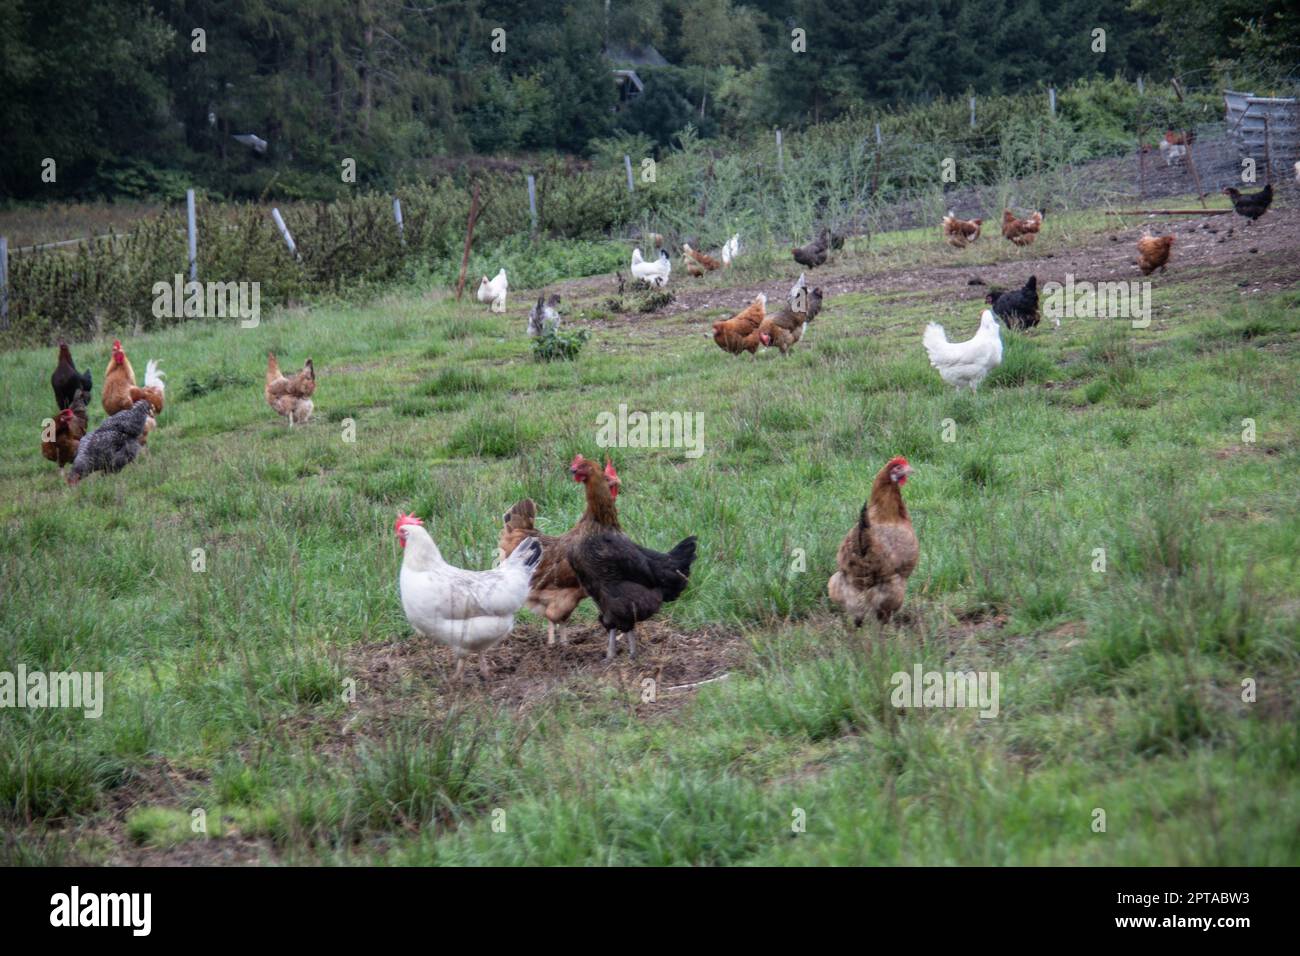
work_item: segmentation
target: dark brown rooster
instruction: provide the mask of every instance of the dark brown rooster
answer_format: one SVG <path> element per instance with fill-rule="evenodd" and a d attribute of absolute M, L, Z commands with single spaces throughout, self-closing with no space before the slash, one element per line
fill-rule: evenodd
<path fill-rule="evenodd" d="M 1223 193 L 1229 196 L 1233 204 L 1236 213 L 1245 217 L 1252 222 L 1261 217 L 1270 207 L 1273 197 L 1272 185 L 1268 184 L 1261 191 L 1251 194 L 1244 194 L 1232 187 L 1223 188 Z"/>
<path fill-rule="evenodd" d="M 635 656 L 635 625 L 653 616 L 665 602 L 676 600 L 685 590 L 696 550 L 696 536 L 687 537 L 666 554 L 637 545 L 622 531 L 607 476 L 596 463 L 577 455 L 569 467 L 574 480 L 585 485 L 587 507 L 577 525 L 567 535 L 567 558 L 583 588 L 598 607 L 601 626 L 608 631 L 607 661 L 615 657 L 618 632 L 626 633 L 629 656 Z"/>
<path fill-rule="evenodd" d="M 62 410 L 70 407 L 79 388 L 90 394 L 93 390 L 92 374 L 89 369 L 79 374 L 74 365 L 67 342 L 61 339 L 58 344 L 59 350 L 58 361 L 51 377 L 51 384 L 54 391 L 58 407 Z"/>

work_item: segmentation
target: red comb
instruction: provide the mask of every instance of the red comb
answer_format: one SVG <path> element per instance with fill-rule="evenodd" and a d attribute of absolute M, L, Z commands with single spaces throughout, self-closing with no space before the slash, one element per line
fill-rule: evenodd
<path fill-rule="evenodd" d="M 902 456 L 897 456 L 888 461 L 888 466 L 891 467 L 897 465 L 902 465 L 907 466 L 908 462 L 906 458 Z"/>
<path fill-rule="evenodd" d="M 619 477 L 615 469 L 609 456 L 607 454 L 606 458 L 604 472 L 607 479 L 611 481 L 618 481 Z"/>
<path fill-rule="evenodd" d="M 413 513 L 409 514 L 405 514 L 399 513 L 394 526 L 394 531 L 399 532 L 401 528 L 409 525 L 422 526 L 422 520 Z"/>

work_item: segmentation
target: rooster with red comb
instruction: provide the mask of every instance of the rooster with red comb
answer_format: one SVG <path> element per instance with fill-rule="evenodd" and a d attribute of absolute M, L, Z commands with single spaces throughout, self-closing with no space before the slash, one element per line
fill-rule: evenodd
<path fill-rule="evenodd" d="M 498 543 L 498 554 L 501 559 L 508 557 L 525 541 L 534 540 L 542 545 L 543 555 L 533 574 L 529 593 L 525 606 L 528 610 L 545 618 L 548 624 L 547 645 L 562 644 L 567 644 L 565 626 L 574 611 L 587 595 L 566 556 L 567 538 L 542 534 L 536 527 L 537 505 L 526 497 L 514 505 L 503 515 L 503 526 Z M 611 461 L 607 456 L 604 471 L 612 499 L 617 497 L 621 483 Z"/>

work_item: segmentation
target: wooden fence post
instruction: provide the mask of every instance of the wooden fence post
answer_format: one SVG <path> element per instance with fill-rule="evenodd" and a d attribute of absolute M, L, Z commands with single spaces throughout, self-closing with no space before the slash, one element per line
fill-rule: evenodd
<path fill-rule="evenodd" d="M 973 130 L 976 126 L 976 97 L 972 96 L 969 101 L 970 113 L 970 126 Z"/>
<path fill-rule="evenodd" d="M 456 300 L 460 302 L 466 277 L 466 273 L 471 246 L 474 227 L 479 211 L 479 202 L 480 186 L 476 182 L 473 191 L 467 227 L 467 232 L 459 277 L 456 292 Z"/>
<path fill-rule="evenodd" d="M 778 174 L 783 175 L 784 170 L 782 132 L 778 127 L 775 132 L 778 166 Z"/>
<path fill-rule="evenodd" d="M 1054 117 L 1056 113 L 1056 92 L 1055 88 L 1049 88 L 1049 109 L 1052 116 Z"/>
<path fill-rule="evenodd" d="M 404 227 L 400 202 L 400 198 L 394 197 L 393 204 L 393 209 L 399 240 L 403 245 L 405 244 L 404 233 Z"/>
<path fill-rule="evenodd" d="M 0 328 L 9 329 L 8 315 L 8 238 L 0 235 Z"/>
<path fill-rule="evenodd" d="M 629 193 L 634 192 L 634 184 L 631 160 L 629 155 L 625 153 L 624 159 Z"/>
<path fill-rule="evenodd" d="M 197 281 L 197 242 L 195 196 L 193 188 L 186 191 L 189 274 L 191 281 Z"/>

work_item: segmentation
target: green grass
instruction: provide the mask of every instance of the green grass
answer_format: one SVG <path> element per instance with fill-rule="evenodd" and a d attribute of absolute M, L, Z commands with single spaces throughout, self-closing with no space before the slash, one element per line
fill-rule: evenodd
<path fill-rule="evenodd" d="M 122 861 L 133 853 L 196 854 L 242 837 L 277 862 L 668 864 L 1295 864 L 1300 862 L 1297 601 L 1300 508 L 1295 383 L 1300 372 L 1300 298 L 1295 291 L 1240 305 L 1233 290 L 1194 288 L 1174 274 L 1156 284 L 1156 308 L 1179 301 L 1179 319 L 1139 330 L 1080 320 L 1007 337 L 1006 360 L 975 397 L 942 385 L 918 344 L 935 307 L 925 295 L 835 296 L 792 356 L 728 357 L 706 341 L 704 313 L 599 328 L 575 362 L 535 362 L 524 327 L 530 296 L 521 289 L 507 317 L 412 289 L 369 304 L 283 311 L 250 330 L 212 322 L 127 340 L 136 367 L 157 356 L 175 384 L 146 456 L 117 476 L 94 476 L 70 491 L 37 451 L 54 354 L 44 349 L 0 355 L 0 654 L 6 668 L 104 671 L 107 701 L 98 721 L 59 711 L 0 710 L 0 858 L 10 862 Z M 452 685 L 445 653 L 416 645 L 396 597 L 395 513 L 419 512 L 449 560 L 476 569 L 490 565 L 502 511 L 524 494 L 536 500 L 544 531 L 563 532 L 583 509 L 566 467 L 575 452 L 596 456 L 596 415 L 630 408 L 704 413 L 704 456 L 690 460 L 674 449 L 617 449 L 623 525 L 642 543 L 664 549 L 693 532 L 700 548 L 689 591 L 661 615 L 677 631 L 729 646 L 728 677 L 653 710 L 637 706 L 644 671 L 605 669 L 594 637 L 576 673 L 547 665 L 538 619 L 523 613 L 514 638 L 552 677 L 521 697 L 489 693 L 525 676 L 499 673 L 485 689 Z M 882 636 L 845 629 L 824 596 L 836 549 L 882 463 L 904 453 L 915 469 L 905 491 L 922 547 L 902 617 Z M 921 669 L 997 671 L 1001 713 L 989 721 L 968 710 L 896 710 L 890 703 L 892 673 Z M 266 408 L 259 386 L 268 348 L 289 368 L 311 355 L 318 369 L 317 417 L 292 432 Z M 850 253 L 852 269 L 952 260 L 929 231 Z M 75 360 L 102 374 L 107 346 L 74 344 Z M 1103 228 L 1100 217 L 1065 220 L 1076 242 Z M 609 295 L 565 302 L 575 317 Z M 206 810 L 206 834 L 190 826 L 195 808 Z M 1096 808 L 1106 811 L 1106 833 L 1091 830 Z M 589 603 L 573 626 L 594 629 Z"/>

